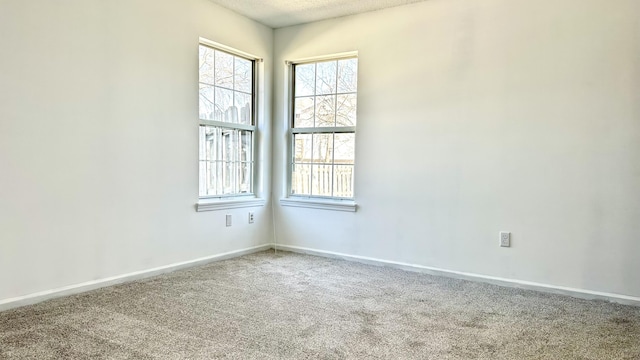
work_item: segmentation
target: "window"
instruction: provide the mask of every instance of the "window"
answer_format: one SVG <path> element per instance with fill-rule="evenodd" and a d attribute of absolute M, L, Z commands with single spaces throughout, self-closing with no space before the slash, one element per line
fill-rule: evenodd
<path fill-rule="evenodd" d="M 234 54 L 202 43 L 199 48 L 199 198 L 224 197 L 253 194 L 255 113 L 255 66 L 256 60 Z"/>
<path fill-rule="evenodd" d="M 354 174 L 358 59 L 353 57 L 306 63 L 292 64 L 292 117 L 291 122 L 292 150 L 290 178 L 290 195 L 297 196 L 339 199 L 352 199 L 354 195 Z"/>

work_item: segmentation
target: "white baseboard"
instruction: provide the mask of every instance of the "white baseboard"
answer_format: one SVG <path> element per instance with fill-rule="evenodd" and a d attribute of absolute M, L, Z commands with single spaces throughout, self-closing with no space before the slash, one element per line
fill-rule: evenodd
<path fill-rule="evenodd" d="M 51 299 L 75 294 L 122 283 L 146 278 L 181 269 L 241 256 L 270 249 L 273 247 L 270 243 L 258 246 L 237 250 L 225 253 L 209 256 L 187 261 L 121 275 L 82 283 L 39 292 L 17 297 L 0 300 L 0 311 L 6 310 L 36 303 Z"/>
<path fill-rule="evenodd" d="M 496 277 L 437 268 L 360 256 L 295 246 L 289 245 L 274 244 L 272 247 L 280 251 L 287 251 L 325 257 L 334 258 L 380 266 L 386 266 L 411 271 L 466 280 L 483 282 L 497 285 L 524 289 L 564 295 L 590 300 L 602 300 L 627 305 L 640 306 L 640 297 L 636 297 L 618 294 L 572 288 L 539 283 L 519 280 Z"/>
<path fill-rule="evenodd" d="M 274 248 L 280 251 L 286 251 L 345 260 L 380 266 L 385 266 L 433 275 L 489 283 L 504 286 L 572 296 L 578 298 L 593 300 L 604 300 L 627 305 L 640 306 L 640 297 L 579 289 L 497 277 L 448 270 L 424 266 L 328 251 L 288 245 L 265 244 L 253 247 L 210 256 L 150 269 L 87 282 L 39 292 L 22 296 L 0 300 L 0 311 L 37 303 L 51 299 L 80 293 L 104 287 L 147 278 L 181 269 L 241 256 Z"/>

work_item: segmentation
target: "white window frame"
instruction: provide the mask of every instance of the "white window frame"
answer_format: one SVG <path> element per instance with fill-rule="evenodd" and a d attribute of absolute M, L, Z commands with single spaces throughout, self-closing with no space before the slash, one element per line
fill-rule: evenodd
<path fill-rule="evenodd" d="M 259 63 L 263 62 L 262 58 L 227 46 L 204 38 L 199 38 L 198 49 L 202 46 L 206 46 L 215 50 L 225 52 L 234 56 L 252 61 L 253 66 L 252 87 L 252 114 L 251 125 L 203 119 L 199 118 L 198 125 L 198 132 L 201 126 L 211 126 L 223 129 L 251 131 L 252 157 L 251 191 L 248 193 L 227 194 L 198 196 L 198 202 L 196 205 L 197 212 L 206 211 L 250 207 L 263 206 L 266 202 L 256 195 L 257 181 L 259 177 L 257 173 L 259 168 L 257 160 L 258 158 L 257 154 L 258 150 L 257 137 L 259 117 L 258 116 L 258 107 L 259 103 L 258 94 Z M 198 155 L 198 163 L 201 161 Z M 200 180 L 200 176 L 198 176 L 198 183 Z"/>
<path fill-rule="evenodd" d="M 320 62 L 353 58 L 358 58 L 358 52 L 346 52 L 323 56 L 306 58 L 290 61 L 285 61 L 287 72 L 287 82 L 286 86 L 287 106 L 286 118 L 287 124 L 287 136 L 288 142 L 287 146 L 286 167 L 286 181 L 285 198 L 280 199 L 280 205 L 285 206 L 307 208 L 339 211 L 354 212 L 358 209 L 355 201 L 356 191 L 354 182 L 353 197 L 349 198 L 308 195 L 292 194 L 292 177 L 294 150 L 294 134 L 332 133 L 336 134 L 343 133 L 351 133 L 356 134 L 357 125 L 349 127 L 332 127 L 298 128 L 294 128 L 294 94 L 295 66 Z M 356 164 L 354 160 L 353 170 L 355 175 Z"/>

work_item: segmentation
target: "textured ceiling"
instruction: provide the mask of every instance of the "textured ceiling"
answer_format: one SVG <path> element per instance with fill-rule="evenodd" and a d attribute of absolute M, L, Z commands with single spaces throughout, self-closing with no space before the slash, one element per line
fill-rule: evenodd
<path fill-rule="evenodd" d="M 282 27 L 360 13 L 418 2 L 426 0 L 210 0 L 220 5 L 273 28 Z"/>

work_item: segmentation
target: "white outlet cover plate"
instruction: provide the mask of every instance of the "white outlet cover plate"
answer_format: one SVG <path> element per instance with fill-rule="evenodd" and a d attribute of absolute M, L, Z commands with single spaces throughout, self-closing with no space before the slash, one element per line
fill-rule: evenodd
<path fill-rule="evenodd" d="M 500 232 L 500 246 L 503 247 L 510 247 L 510 233 L 508 232 Z"/>

